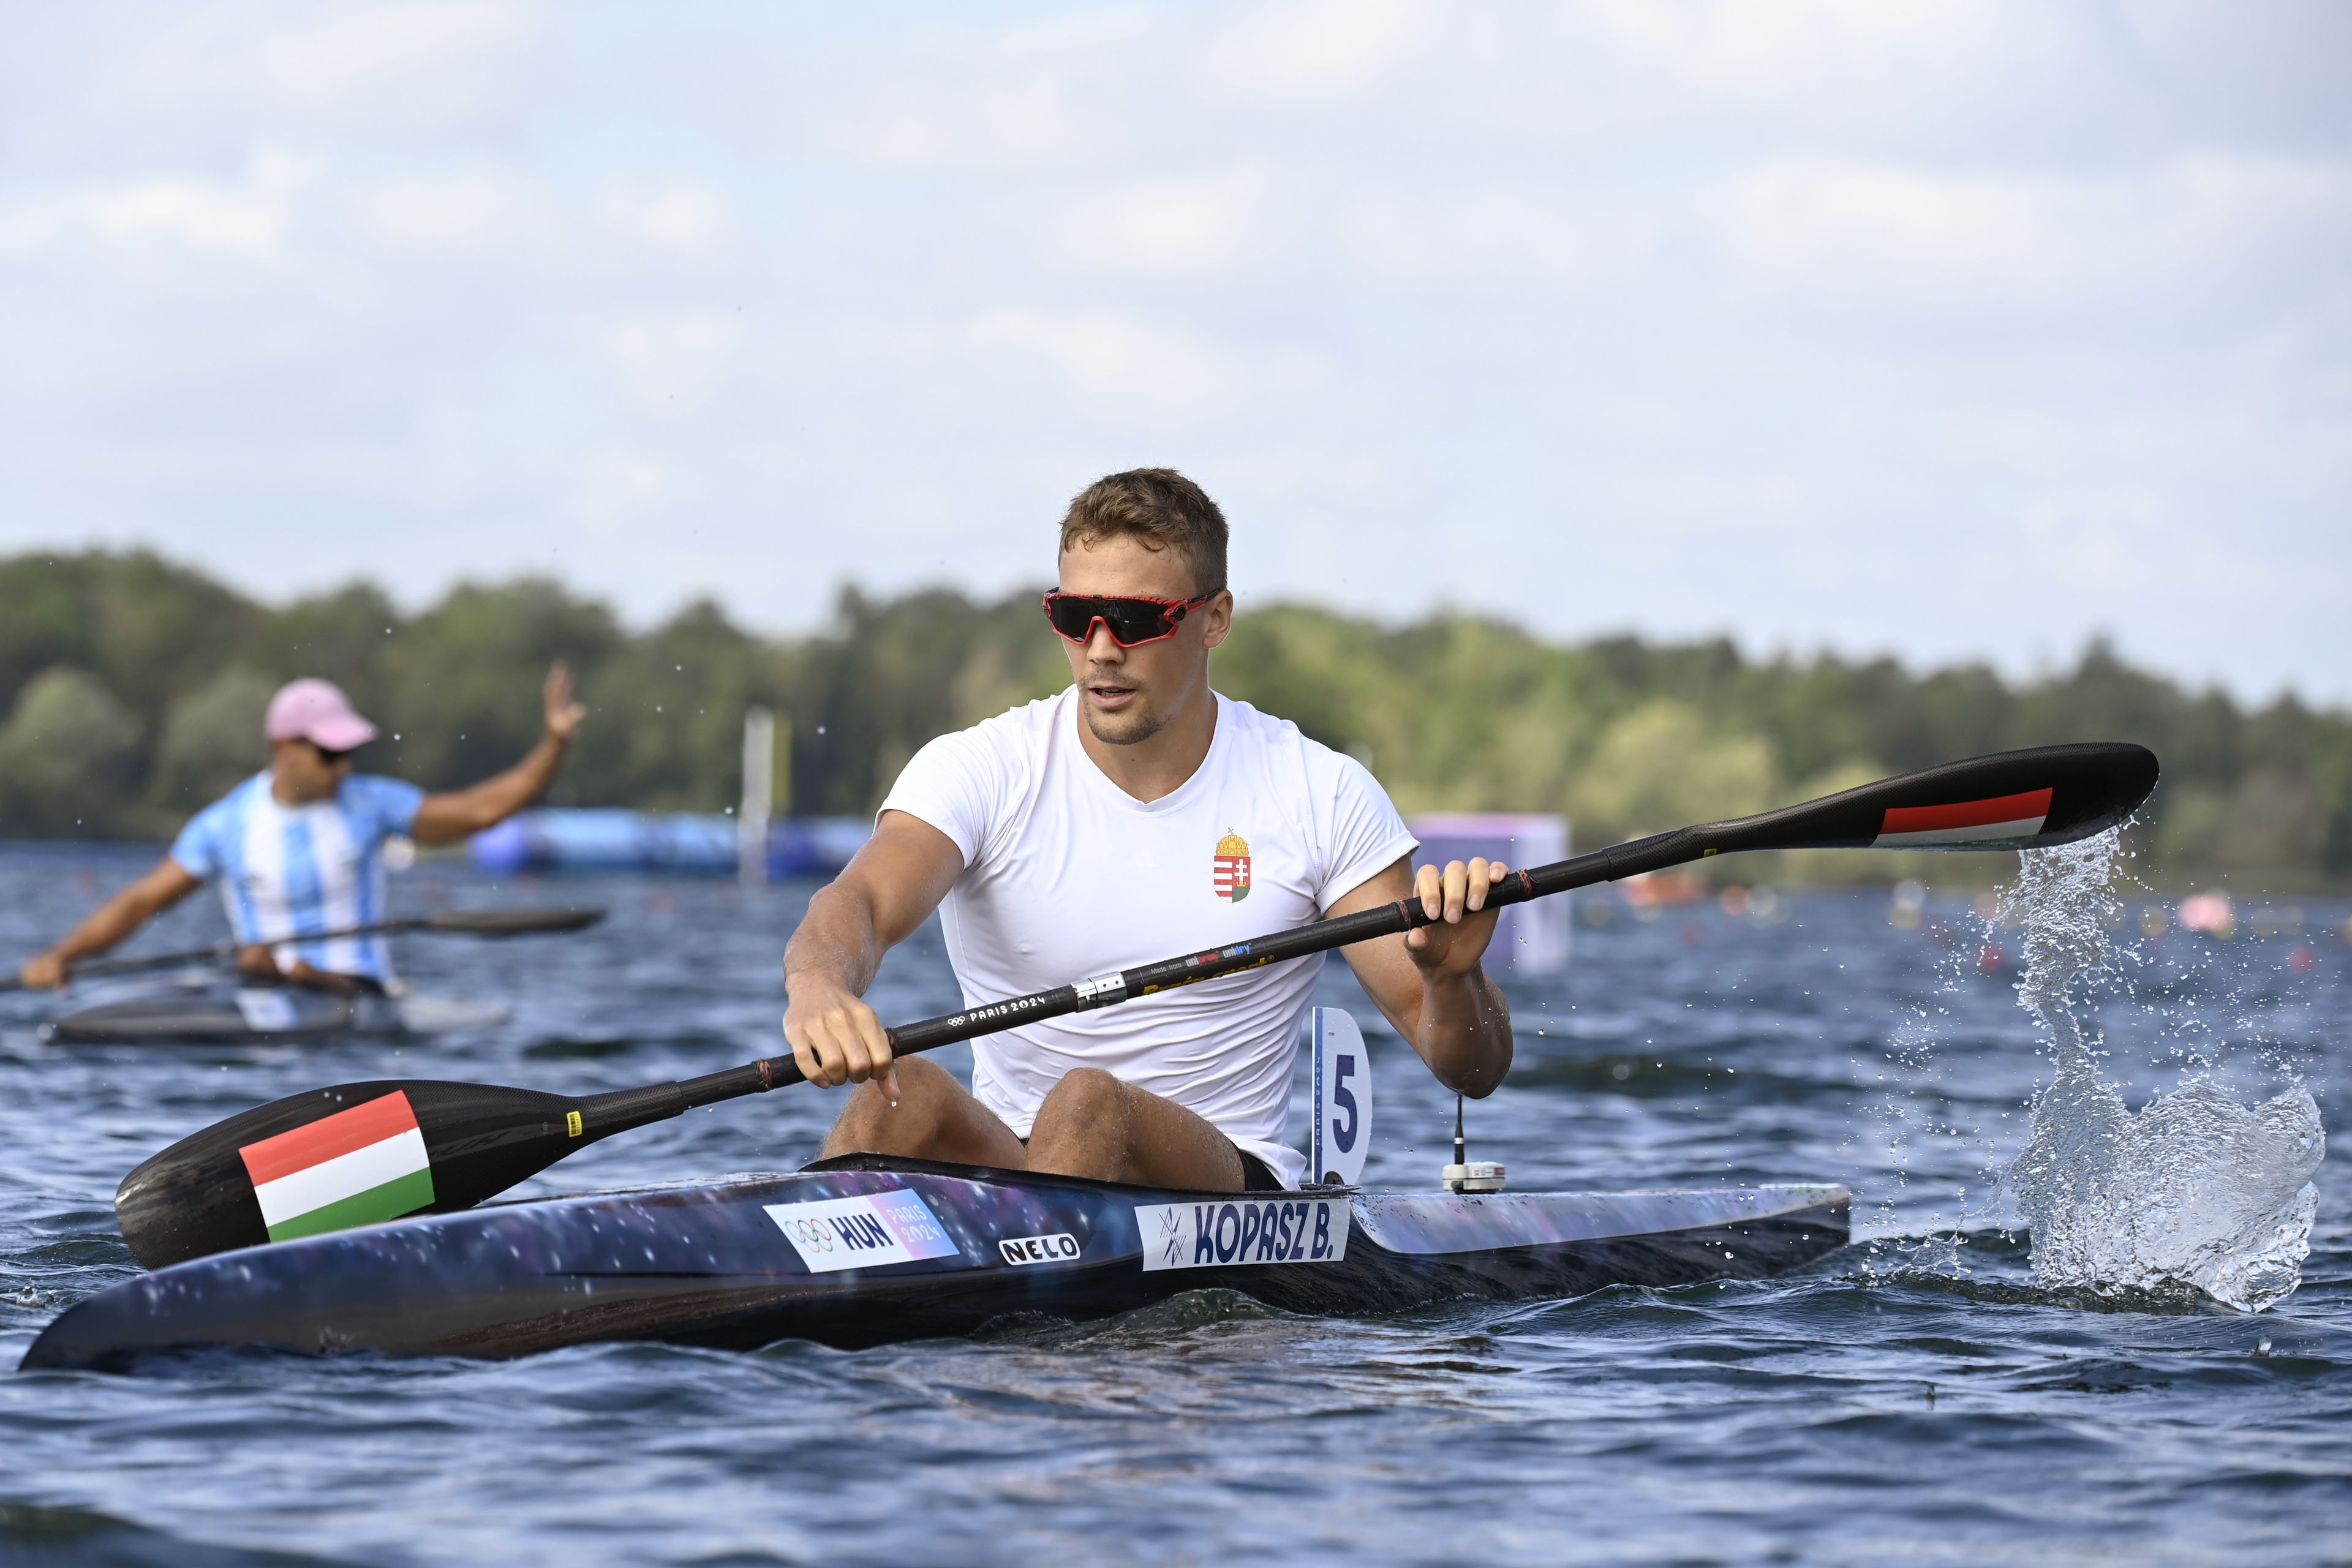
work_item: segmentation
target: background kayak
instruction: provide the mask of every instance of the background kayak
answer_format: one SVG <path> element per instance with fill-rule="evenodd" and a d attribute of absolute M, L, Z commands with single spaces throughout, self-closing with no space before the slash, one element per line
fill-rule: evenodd
<path fill-rule="evenodd" d="M 396 1038 L 493 1028 L 506 1021 L 511 1010 L 502 1005 L 412 994 L 395 997 L 366 992 L 349 995 L 289 984 L 255 984 L 208 968 L 174 976 L 151 977 L 76 988 L 73 1005 L 40 1028 L 41 1037 L 53 1043 L 142 1045 L 313 1043 L 343 1038 Z"/>

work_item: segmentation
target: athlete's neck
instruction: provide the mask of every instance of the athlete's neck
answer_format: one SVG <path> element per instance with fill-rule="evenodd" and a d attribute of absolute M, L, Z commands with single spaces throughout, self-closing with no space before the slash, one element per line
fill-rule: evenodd
<path fill-rule="evenodd" d="M 1217 700 L 1206 679 L 1205 658 L 1200 680 L 1160 726 L 1142 739 L 1130 742 L 1108 742 L 1096 734 L 1081 704 L 1076 716 L 1079 742 L 1100 771 L 1124 792 L 1140 802 L 1149 803 L 1169 796 L 1190 780 L 1204 763 L 1213 741 L 1217 721 Z"/>
<path fill-rule="evenodd" d="M 281 754 L 274 763 L 271 771 L 270 794 L 275 802 L 282 806 L 297 807 L 333 798 L 339 792 L 341 778 L 338 773 L 313 764 L 306 768 L 299 758 L 289 759 Z"/>
<path fill-rule="evenodd" d="M 312 804 L 324 796 L 304 792 L 280 777 L 273 776 L 270 788 L 271 798 L 278 805 L 291 807 Z"/>

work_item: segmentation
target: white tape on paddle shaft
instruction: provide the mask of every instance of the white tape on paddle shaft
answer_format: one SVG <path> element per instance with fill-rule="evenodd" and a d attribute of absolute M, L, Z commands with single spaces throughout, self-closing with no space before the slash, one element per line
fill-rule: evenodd
<path fill-rule="evenodd" d="M 1344 1009 L 1319 1006 L 1309 1009 L 1302 1025 L 1312 1064 L 1313 1113 L 1310 1125 L 1308 1184 L 1324 1186 L 1356 1186 L 1360 1181 L 1370 1141 L 1373 1104 L 1368 1053 L 1357 1024 Z"/>
<path fill-rule="evenodd" d="M 1112 973 L 1076 982 L 1072 987 L 1082 1002 L 1104 1005 L 1121 999 L 1125 995 L 1126 986 L 1122 973 Z"/>

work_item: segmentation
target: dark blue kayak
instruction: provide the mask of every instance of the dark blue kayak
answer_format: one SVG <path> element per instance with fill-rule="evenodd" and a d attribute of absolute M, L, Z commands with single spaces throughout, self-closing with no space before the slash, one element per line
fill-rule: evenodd
<path fill-rule="evenodd" d="M 1265 1194 L 1201 1194 L 870 1155 L 849 1155 L 788 1174 L 717 1184 L 497 1205 L 216 1254 L 120 1284 L 68 1310 L 43 1331 L 22 1368 L 123 1368 L 152 1352 L 250 1345 L 295 1352 L 509 1357 L 590 1342 L 655 1341 L 746 1349 L 793 1337 L 848 1348 L 971 1331 L 1025 1316 L 1088 1321 L 1195 1289 L 1225 1287 L 1288 1311 L 1331 1315 L 1393 1312 L 1443 1302 L 1576 1296 L 1612 1284 L 1665 1286 L 1774 1276 L 1815 1261 L 1849 1240 L 1849 1193 L 1825 1184 L 1603 1193 L 1454 1194 L 1315 1191 Z"/>

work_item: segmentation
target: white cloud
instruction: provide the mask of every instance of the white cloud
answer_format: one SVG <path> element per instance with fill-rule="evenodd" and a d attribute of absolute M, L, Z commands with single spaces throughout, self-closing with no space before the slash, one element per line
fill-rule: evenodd
<path fill-rule="evenodd" d="M 645 245 L 684 257 L 705 257 L 720 250 L 735 227 L 732 207 L 722 194 L 690 183 L 670 182 L 651 184 L 631 180 L 608 181 L 596 195 L 597 214 L 613 232 Z"/>
<path fill-rule="evenodd" d="M 744 330 L 737 314 L 707 310 L 690 310 L 636 316 L 607 322 L 596 334 L 598 356 L 613 374 L 618 392 L 640 411 L 670 416 L 693 416 L 702 411 L 720 391 L 743 346 Z"/>
<path fill-rule="evenodd" d="M 1329 390 L 1329 370 L 1312 354 L 1275 347 L 1243 347 L 1177 327 L 1109 314 L 1053 315 L 1033 311 L 992 311 L 973 323 L 971 340 L 983 349 L 1006 350 L 1048 365 L 1066 389 L 1068 413 L 1083 420 L 1177 435 L 1204 422 L 1246 420 L 1296 400 Z"/>
<path fill-rule="evenodd" d="M 671 495 L 674 479 L 667 466 L 657 458 L 638 450 L 610 448 L 587 453 L 578 479 L 576 506 L 579 514 L 597 533 L 610 535 L 618 524 L 645 515 Z"/>
<path fill-rule="evenodd" d="M 2245 289 L 2281 269 L 2305 274 L 2328 269 L 2327 255 L 2352 252 L 2352 167 L 2200 153 L 2100 176 L 1931 172 L 1899 166 L 1803 162 L 1769 163 L 1750 170 L 1722 192 L 1709 216 L 1732 273 L 1768 289 L 1792 290 L 1848 303 L 1895 301 L 1922 312 L 1954 312 L 1969 319 L 2012 303 L 2105 316 L 2120 301 L 2176 313 L 2189 290 Z"/>
<path fill-rule="evenodd" d="M 1003 26 L 912 26 L 792 61 L 782 91 L 762 94 L 761 119 L 773 121 L 791 138 L 855 164 L 908 165 L 968 170 L 1005 167 L 1051 169 L 1098 166 L 1118 158 L 1134 110 L 1155 107 L 1155 92 L 1166 69 L 1164 25 L 1138 9 L 1107 10 Z"/>
<path fill-rule="evenodd" d="M 284 260 L 296 201 L 319 175 L 318 161 L 265 146 L 254 153 L 245 178 L 234 182 L 173 177 L 94 183 L 71 190 L 0 206 L 0 256 L 64 246 L 133 262 L 189 251 L 271 265 Z"/>
<path fill-rule="evenodd" d="M 1263 257 L 1285 228 L 1264 171 L 1243 167 L 1210 171 L 1180 178 L 1139 181 L 1086 192 L 1049 226 L 1041 259 L 1061 267 L 1145 279 L 1198 277 L 1229 273 L 1241 262 Z"/>
<path fill-rule="evenodd" d="M 504 271 L 520 267 L 556 264 L 567 217 L 541 182 L 512 167 L 476 163 L 400 174 L 354 184 L 351 194 L 355 232 L 350 237 L 362 251 L 390 258 L 472 259 Z"/>
<path fill-rule="evenodd" d="M 1446 289 L 1532 289 L 1541 293 L 1580 290 L 1626 279 L 1654 255 L 1662 237 L 1659 215 L 1628 206 L 1612 193 L 1587 188 L 1548 191 L 1483 182 L 1452 189 L 1390 191 L 1346 204 L 1331 215 L 1328 234 L 1349 258 L 1388 281 L 1411 287 Z"/>
<path fill-rule="evenodd" d="M 137 13 L 143 25 L 108 28 L 107 41 L 121 64 L 99 73 L 116 105 L 185 103 L 250 119 L 287 117 L 308 125 L 333 124 L 366 132 L 437 124 L 479 111 L 513 86 L 533 46 L 543 43 L 543 7 L 520 0 L 350 0 L 325 5 L 289 0 L 250 0 L 159 13 Z"/>
<path fill-rule="evenodd" d="M 1243 8 L 1213 32 L 1202 51 L 1205 79 L 1212 88 L 1279 105 L 1358 103 L 1394 81 L 1401 69 L 1448 24 L 1445 9 L 1421 0 L 1281 0 Z"/>

